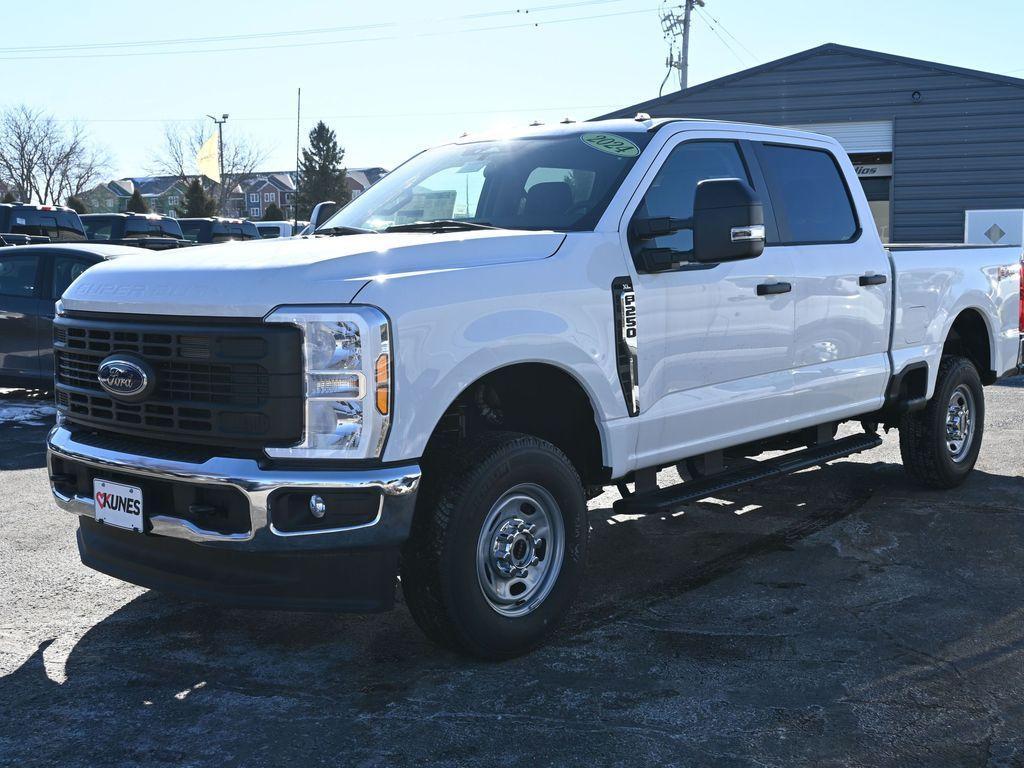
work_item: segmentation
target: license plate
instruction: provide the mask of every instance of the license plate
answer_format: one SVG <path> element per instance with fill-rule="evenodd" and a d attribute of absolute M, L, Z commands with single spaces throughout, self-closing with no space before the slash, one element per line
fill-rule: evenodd
<path fill-rule="evenodd" d="M 142 490 L 136 487 L 98 479 L 94 479 L 94 502 L 95 520 L 120 528 L 139 532 L 143 532 L 143 503 Z"/>

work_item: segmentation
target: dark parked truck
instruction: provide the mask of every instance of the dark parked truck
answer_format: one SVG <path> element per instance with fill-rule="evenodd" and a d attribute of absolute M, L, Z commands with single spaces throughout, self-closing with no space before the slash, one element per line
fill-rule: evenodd
<path fill-rule="evenodd" d="M 3 245 L 22 245 L 34 243 L 57 242 L 75 242 L 85 240 L 86 234 L 79 216 L 74 210 L 66 207 L 17 203 L 0 204 L 0 237 L 3 241 Z"/>
<path fill-rule="evenodd" d="M 150 250 L 163 250 L 191 245 L 191 242 L 185 239 L 179 222 L 172 217 L 155 214 L 121 213 L 104 213 L 100 214 L 83 214 L 81 218 L 89 240 L 144 248 Z"/>
<path fill-rule="evenodd" d="M 254 222 L 244 220 L 220 217 L 208 218 L 184 218 L 179 220 L 184 236 L 189 241 L 196 244 L 210 244 L 234 241 L 255 240 L 262 238 Z"/>
<path fill-rule="evenodd" d="M 78 547 L 86 565 L 137 584 L 236 606 L 365 611 L 391 607 L 398 574 L 408 610 L 429 636 L 448 646 L 487 658 L 511 657 L 541 643 L 568 609 L 585 575 L 588 536 L 587 497 L 618 484 L 622 514 L 663 514 L 730 487 L 824 463 L 880 445 L 880 429 L 898 428 L 904 467 L 921 485 L 944 490 L 962 483 L 976 463 L 984 432 L 985 385 L 1021 370 L 1021 248 L 934 246 L 884 248 L 848 155 L 834 139 L 781 128 L 639 116 L 634 120 L 566 124 L 511 136 L 466 139 L 423 152 L 382 179 L 307 237 L 210 246 L 189 260 L 170 253 L 123 259 L 91 269 L 68 290 L 54 327 L 59 423 L 49 437 L 50 478 L 57 504 L 80 517 Z M 678 464 L 684 481 L 658 488 L 656 472 Z"/>

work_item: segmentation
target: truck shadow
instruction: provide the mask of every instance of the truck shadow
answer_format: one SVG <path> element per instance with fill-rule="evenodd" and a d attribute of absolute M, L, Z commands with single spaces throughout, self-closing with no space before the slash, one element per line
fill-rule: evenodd
<path fill-rule="evenodd" d="M 440 650 L 424 639 L 403 608 L 378 616 L 263 613 L 203 606 L 150 592 L 137 597 L 86 631 L 68 651 L 60 652 L 48 640 L 16 670 L 0 679 L 0 752 L 17 764 L 274 764 L 299 755 L 292 748 L 347 750 L 346 764 L 412 764 L 397 732 L 435 717 L 447 724 L 418 748 L 427 761 L 455 764 L 487 759 L 482 733 L 494 730 L 494 712 L 514 713 L 537 697 L 555 707 L 560 686 L 591 688 L 594 695 L 620 687 L 596 669 L 574 663 L 577 656 L 597 651 L 625 659 L 635 652 L 624 631 L 606 632 L 610 622 L 637 617 L 664 599 L 699 589 L 741 569 L 758 568 L 757 558 L 794 548 L 802 540 L 855 514 L 877 491 L 898 497 L 912 492 L 898 464 L 845 462 L 693 504 L 673 516 L 622 519 L 608 505 L 591 508 L 593 530 L 588 572 L 578 608 L 548 646 L 525 658 L 499 664 L 474 663 Z M 969 483 L 975 495 L 1019 480 L 977 472 Z M 860 690 L 872 687 L 871 668 L 855 671 Z M 832 607 L 811 602 L 805 610 L 828 614 Z M 664 660 L 648 656 L 642 665 L 657 666 Z"/>
<path fill-rule="evenodd" d="M 34 390 L 21 390 L 5 389 L 0 391 L 0 470 L 15 470 L 39 468 L 46 465 L 45 438 L 54 422 L 55 412 L 52 393 Z"/>

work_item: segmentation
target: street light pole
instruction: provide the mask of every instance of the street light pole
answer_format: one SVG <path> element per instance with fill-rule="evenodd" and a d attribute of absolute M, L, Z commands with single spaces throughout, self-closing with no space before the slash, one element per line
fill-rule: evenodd
<path fill-rule="evenodd" d="M 219 119 L 212 115 L 206 115 L 217 125 L 218 131 L 218 167 L 220 179 L 218 180 L 221 186 L 221 193 L 222 203 L 228 199 L 225 193 L 223 146 L 223 124 L 227 122 L 229 115 L 225 112 Z"/>

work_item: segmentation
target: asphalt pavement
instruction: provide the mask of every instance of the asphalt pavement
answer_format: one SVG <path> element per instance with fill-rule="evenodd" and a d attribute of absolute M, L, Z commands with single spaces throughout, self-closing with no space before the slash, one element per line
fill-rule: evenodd
<path fill-rule="evenodd" d="M 0 394 L 0 766 L 605 766 L 1024 766 L 1024 379 L 988 387 L 985 443 L 977 471 L 961 489 L 944 493 L 918 490 L 903 477 L 895 433 L 877 451 L 690 505 L 673 517 L 614 517 L 614 490 L 591 502 L 592 540 L 588 574 L 578 605 L 549 644 L 527 657 L 499 664 L 468 661 L 425 641 L 401 604 L 388 614 L 366 616 L 266 613 L 203 606 L 124 584 L 80 566 L 74 542 L 75 520 L 49 500 L 42 442 L 53 416 L 47 398 L 18 392 Z"/>

